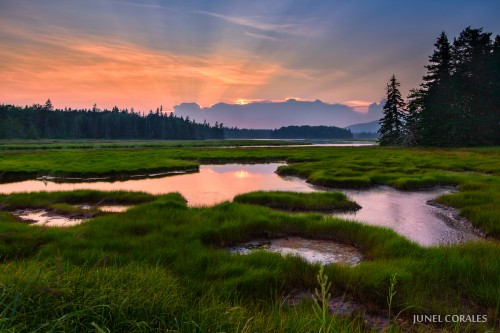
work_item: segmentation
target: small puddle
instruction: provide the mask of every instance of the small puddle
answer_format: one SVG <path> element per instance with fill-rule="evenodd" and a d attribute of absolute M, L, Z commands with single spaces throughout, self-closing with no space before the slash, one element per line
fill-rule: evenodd
<path fill-rule="evenodd" d="M 22 209 L 11 212 L 21 220 L 32 225 L 56 227 L 71 227 L 83 223 L 96 214 L 94 213 L 84 217 L 70 217 L 59 214 L 55 212 L 44 209 Z M 90 211 L 95 208 L 102 212 L 113 213 L 117 213 L 124 212 L 132 206 L 116 205 L 99 206 L 81 205 L 76 208 Z"/>
<path fill-rule="evenodd" d="M 72 226 L 77 225 L 87 220 L 83 218 L 71 218 L 54 213 L 43 209 L 37 210 L 30 210 L 26 209 L 24 210 L 17 210 L 12 213 L 22 220 L 33 225 L 45 226 L 58 227 L 68 227 Z"/>
<path fill-rule="evenodd" d="M 298 256 L 311 263 L 319 263 L 325 265 L 335 263 L 344 264 L 350 266 L 354 266 L 360 263 L 363 259 L 363 254 L 356 248 L 352 246 L 325 240 L 317 240 L 305 239 L 298 237 L 290 237 L 271 240 L 257 240 L 242 244 L 228 249 L 230 253 L 244 254 L 248 254 L 256 250 L 263 250 L 271 252 L 279 253 L 283 255 L 293 255 Z"/>

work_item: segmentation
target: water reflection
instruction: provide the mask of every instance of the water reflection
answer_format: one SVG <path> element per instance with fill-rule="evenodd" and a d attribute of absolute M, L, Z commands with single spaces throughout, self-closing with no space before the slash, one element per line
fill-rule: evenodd
<path fill-rule="evenodd" d="M 280 145 L 259 145 L 237 146 L 230 146 L 210 147 L 210 149 L 218 148 L 221 149 L 251 148 L 287 148 L 322 147 L 355 147 L 374 146 L 379 144 L 373 141 L 345 141 L 323 142 L 318 142 L 306 140 L 294 140 L 298 144 Z"/>
<path fill-rule="evenodd" d="M 341 190 L 363 207 L 355 212 L 333 214 L 342 218 L 359 221 L 368 224 L 388 227 L 416 242 L 423 245 L 458 243 L 481 238 L 474 231 L 471 225 L 465 221 L 457 221 L 458 218 L 455 213 L 451 213 L 452 209 L 445 211 L 441 208 L 428 204 L 427 202 L 441 195 L 453 192 L 452 188 L 443 188 L 421 191 L 401 191 L 385 186 L 381 186 L 373 189 L 360 191 L 354 190 Z"/>
<path fill-rule="evenodd" d="M 35 210 L 27 210 L 18 210 L 13 212 L 13 214 L 22 220 L 36 225 L 45 226 L 67 227 L 77 225 L 86 220 L 82 218 L 71 218 L 54 213 L 43 209 Z"/>
<path fill-rule="evenodd" d="M 233 199 L 235 195 L 260 190 L 276 190 L 306 192 L 314 191 L 312 186 L 295 177 L 285 178 L 279 176 L 274 172 L 283 163 L 272 163 L 268 164 L 236 164 L 214 165 L 201 165 L 198 173 L 186 174 L 158 178 L 136 179 L 110 182 L 105 181 L 74 183 L 56 183 L 50 179 L 38 180 L 32 180 L 14 183 L 0 184 L 0 193 L 30 192 L 41 191 L 65 191 L 81 189 L 88 189 L 108 191 L 124 190 L 129 191 L 141 191 L 153 194 L 163 194 L 173 192 L 179 192 L 187 199 L 190 206 L 212 205 Z"/>
<path fill-rule="evenodd" d="M 198 173 L 184 174 L 166 177 L 143 179 L 131 179 L 123 181 L 106 181 L 74 183 L 56 183 L 50 180 L 33 180 L 14 183 L 0 184 L 0 193 L 47 191 L 64 191 L 80 189 L 140 191 L 156 194 L 178 192 L 186 198 L 190 206 L 208 206 L 233 199 L 235 195 L 255 191 L 270 191 L 275 190 L 305 192 L 319 191 L 319 189 L 296 177 L 285 178 L 277 175 L 274 171 L 283 164 L 277 163 L 248 165 L 247 164 L 201 165 Z M 456 212 L 427 204 L 427 201 L 452 191 L 444 188 L 427 191 L 399 191 L 389 187 L 383 186 L 372 189 L 360 191 L 352 190 L 341 190 L 363 207 L 358 212 L 335 214 L 335 216 L 390 228 L 410 239 L 423 245 L 455 243 L 479 239 L 470 224 L 458 218 Z"/>

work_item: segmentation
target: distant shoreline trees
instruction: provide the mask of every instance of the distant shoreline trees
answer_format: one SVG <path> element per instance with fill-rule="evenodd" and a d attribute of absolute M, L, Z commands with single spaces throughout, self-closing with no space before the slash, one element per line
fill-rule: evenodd
<path fill-rule="evenodd" d="M 225 138 L 263 139 L 339 139 L 352 139 L 353 135 L 350 130 L 345 129 L 332 126 L 314 126 L 304 125 L 302 126 L 288 126 L 273 130 L 259 129 L 241 129 L 234 127 L 225 129 Z"/>
<path fill-rule="evenodd" d="M 99 110 L 95 104 L 92 109 L 54 109 L 50 99 L 43 105 L 36 104 L 32 106 L 23 107 L 0 104 L 0 139 L 134 139 L 186 140 L 199 139 L 224 139 L 224 133 L 223 124 L 216 123 L 213 127 L 207 123 L 199 124 L 192 120 L 161 112 L 161 108 L 157 108 L 156 112 L 150 111 L 146 116 L 132 110 L 120 109 L 116 106 L 111 110 Z"/>
<path fill-rule="evenodd" d="M 396 134 L 393 126 L 381 126 L 380 133 L 380 145 L 403 145 L 444 146 L 451 147 L 500 145 L 500 35 L 493 40 L 490 33 L 484 32 L 482 28 L 476 29 L 469 27 L 461 32 L 459 36 L 450 43 L 445 33 L 441 33 L 434 45 L 435 49 L 429 60 L 430 64 L 426 66 L 427 72 L 419 88 L 411 90 L 405 107 L 402 103 L 395 107 L 396 101 L 389 101 L 390 94 L 399 93 L 398 86 L 392 84 L 394 77 L 390 80 L 391 91 L 387 90 L 388 101 L 386 105 L 393 112 L 385 112 L 380 124 L 394 124 L 395 113 L 403 122 L 403 130 Z"/>

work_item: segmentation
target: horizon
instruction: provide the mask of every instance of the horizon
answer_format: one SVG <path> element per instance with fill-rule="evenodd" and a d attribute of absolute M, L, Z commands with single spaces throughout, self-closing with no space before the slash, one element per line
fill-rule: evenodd
<path fill-rule="evenodd" d="M 45 102 L 49 97 L 56 108 L 91 108 L 94 103 L 101 109 L 110 109 L 114 106 L 148 112 L 160 106 L 169 112 L 182 103 L 196 103 L 205 109 L 221 103 L 243 106 L 264 102 L 279 103 L 292 99 L 312 102 L 318 100 L 330 105 L 342 104 L 359 113 L 367 112 L 370 104 L 381 102 L 388 79 L 394 73 L 402 84 L 403 95 L 420 83 L 435 41 L 441 31 L 445 31 L 451 40 L 466 26 L 481 27 L 494 34 L 500 33 L 500 25 L 494 13 L 500 12 L 500 3 L 493 1 L 469 2 L 444 1 L 437 4 L 429 0 L 411 4 L 388 1 L 381 4 L 369 4 L 358 1 L 340 4 L 327 1 L 302 2 L 291 0 L 277 3 L 216 0 L 209 3 L 200 0 L 180 1 L 142 1 L 92 0 L 84 2 L 48 1 L 43 4 L 32 0 L 22 2 L 7 0 L 0 3 L 0 52 L 3 62 L 0 66 L 1 98 L 4 104 L 28 105 Z"/>

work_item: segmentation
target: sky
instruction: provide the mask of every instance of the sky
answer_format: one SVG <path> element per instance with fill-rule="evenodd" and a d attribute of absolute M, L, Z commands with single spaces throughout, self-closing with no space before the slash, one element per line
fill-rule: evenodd
<path fill-rule="evenodd" d="M 21 105 L 42 104 L 49 98 L 56 107 L 91 108 L 95 102 L 99 108 L 117 107 L 146 111 L 162 105 L 164 110 L 172 110 L 174 105 L 184 102 L 195 102 L 205 108 L 219 102 L 245 104 L 253 101 L 316 100 L 349 105 L 356 111 L 366 111 L 369 104 L 383 99 L 386 84 L 393 73 L 400 80 L 403 94 L 420 83 L 435 41 L 442 30 L 451 38 L 468 26 L 481 27 L 495 35 L 500 33 L 500 1 L 496 0 L 404 0 L 145 0 L 0 0 L 0 103 Z"/>

